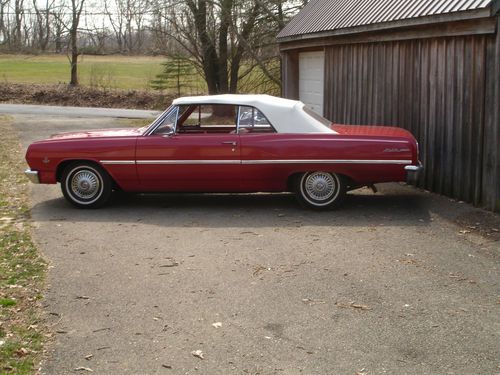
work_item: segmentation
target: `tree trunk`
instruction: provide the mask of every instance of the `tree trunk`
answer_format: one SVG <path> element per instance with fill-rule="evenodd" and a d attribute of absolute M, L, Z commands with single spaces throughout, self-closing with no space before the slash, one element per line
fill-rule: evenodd
<path fill-rule="evenodd" d="M 79 84 L 78 79 L 78 54 L 79 56 L 77 41 L 78 43 L 78 28 L 81 14 L 83 6 L 85 0 L 72 0 L 72 22 L 71 27 L 69 31 L 70 35 L 71 61 L 71 74 L 70 85 L 75 86 Z M 79 5 L 75 2 L 80 1 Z"/>
<path fill-rule="evenodd" d="M 218 69 L 219 93 L 227 93 L 229 88 L 228 83 L 228 32 L 231 22 L 231 12 L 233 4 L 233 0 L 223 0 L 221 3 L 221 16 L 219 32 L 219 60 Z"/>
<path fill-rule="evenodd" d="M 78 78 L 78 69 L 77 71 L 78 65 L 78 52 L 76 51 L 72 51 L 71 60 L 71 78 L 70 85 L 75 86 L 79 85 Z"/>
<path fill-rule="evenodd" d="M 61 38 L 62 34 L 62 25 L 58 22 L 55 27 L 55 49 L 56 53 L 61 53 L 62 51 L 62 42 Z"/>
<path fill-rule="evenodd" d="M 187 3 L 194 17 L 194 21 L 197 32 L 201 42 L 203 67 L 204 74 L 208 89 L 209 95 L 220 94 L 220 84 L 218 70 L 218 62 L 217 52 L 207 30 L 207 0 L 199 0 L 197 7 L 193 0 L 188 0 Z"/>
<path fill-rule="evenodd" d="M 14 47 L 18 49 L 22 47 L 21 42 L 22 44 L 22 31 L 23 15 L 24 11 L 23 6 L 23 0 L 16 0 L 14 5 L 15 9 L 15 18 L 14 39 Z"/>

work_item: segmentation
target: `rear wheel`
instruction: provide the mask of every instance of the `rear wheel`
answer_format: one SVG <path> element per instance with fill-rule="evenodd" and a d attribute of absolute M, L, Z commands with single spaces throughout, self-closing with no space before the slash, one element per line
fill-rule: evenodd
<path fill-rule="evenodd" d="M 67 166 L 63 172 L 61 180 L 61 187 L 64 197 L 72 204 L 80 208 L 96 208 L 100 207 L 109 201 L 112 191 L 112 183 L 111 179 L 105 170 L 98 166 L 87 162 L 78 162 Z"/>
<path fill-rule="evenodd" d="M 295 182 L 295 193 L 298 200 L 303 206 L 319 210 L 332 209 L 339 205 L 345 198 L 347 187 L 344 177 L 328 172 L 317 171 L 305 173 L 298 177 Z"/>

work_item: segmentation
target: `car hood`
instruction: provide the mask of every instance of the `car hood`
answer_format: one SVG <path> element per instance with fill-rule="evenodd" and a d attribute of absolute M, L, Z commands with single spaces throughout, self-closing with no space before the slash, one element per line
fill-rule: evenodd
<path fill-rule="evenodd" d="M 412 134 L 406 130 L 401 128 L 384 126 L 367 125 L 352 125 L 332 124 L 331 128 L 337 132 L 341 135 L 373 136 L 378 136 L 399 137 L 406 138 L 410 137 L 413 138 Z"/>
<path fill-rule="evenodd" d="M 61 133 L 52 135 L 49 139 L 54 140 L 75 139 L 82 138 L 98 138 L 121 137 L 131 137 L 138 136 L 143 134 L 144 128 L 135 129 L 127 128 L 121 129 L 104 129 L 88 131 L 74 132 Z"/>

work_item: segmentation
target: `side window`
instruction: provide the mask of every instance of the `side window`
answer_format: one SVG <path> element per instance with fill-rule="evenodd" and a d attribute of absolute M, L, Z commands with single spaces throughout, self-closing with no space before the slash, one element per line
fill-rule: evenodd
<path fill-rule="evenodd" d="M 179 119 L 177 125 L 177 132 L 187 134 L 213 134 L 236 133 L 237 106 L 231 105 L 187 105 L 179 107 Z"/>
<path fill-rule="evenodd" d="M 153 134 L 164 135 L 171 134 L 174 132 L 175 128 L 176 120 L 177 120 L 178 108 L 176 107 L 170 112 L 161 120 L 161 124 L 157 127 Z"/>
<path fill-rule="evenodd" d="M 247 106 L 240 106 L 239 115 L 239 134 L 252 133 L 274 133 L 275 131 L 265 116 L 257 109 L 253 107 Z"/>

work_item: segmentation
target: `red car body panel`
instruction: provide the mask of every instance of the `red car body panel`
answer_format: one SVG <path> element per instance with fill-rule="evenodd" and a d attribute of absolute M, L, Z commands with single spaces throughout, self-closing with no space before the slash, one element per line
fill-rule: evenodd
<path fill-rule="evenodd" d="M 150 191 L 190 191 L 194 192 L 209 191 L 228 192 L 240 190 L 241 166 L 238 162 L 240 157 L 239 135 L 233 134 L 183 134 L 169 136 L 153 135 L 138 138 L 136 155 L 138 175 L 142 187 Z M 179 164 L 170 162 L 183 161 Z"/>
<path fill-rule="evenodd" d="M 57 183 L 56 171 L 62 163 L 74 160 L 88 160 L 102 165 L 123 190 L 151 192 L 163 191 L 222 192 L 281 191 L 287 190 L 288 178 L 294 174 L 309 171 L 320 170 L 342 174 L 359 184 L 368 184 L 377 182 L 404 181 L 406 177 L 404 166 L 418 163 L 416 142 L 409 132 L 395 128 L 381 128 L 383 135 L 379 135 L 376 127 L 334 126 L 340 134 L 222 134 L 200 135 L 196 134 L 165 136 L 142 136 L 133 131 L 106 131 L 66 134 L 44 141 L 34 143 L 27 151 L 27 161 L 32 169 L 39 171 L 41 183 Z M 354 164 L 351 160 L 402 160 L 408 163 L 394 164 Z M 106 161 L 135 161 L 129 164 L 107 164 Z M 336 160 L 328 164 L 314 162 L 318 160 Z M 177 164 L 167 163 L 180 160 L 184 162 Z M 223 163 L 210 163 L 216 160 Z"/>
<path fill-rule="evenodd" d="M 122 190 L 133 192 L 165 192 L 172 191 L 195 192 L 228 192 L 285 191 L 289 189 L 289 178 L 295 174 L 311 171 L 334 172 L 348 177 L 354 185 L 364 185 L 381 182 L 406 181 L 405 166 L 419 164 L 417 142 L 408 131 L 393 127 L 365 126 L 352 126 L 333 124 L 332 129 L 338 133 L 290 134 L 286 133 L 208 134 L 143 135 L 144 129 L 114 129 L 60 134 L 46 140 L 33 143 L 28 149 L 26 159 L 31 169 L 37 171 L 41 183 L 55 184 L 59 179 L 64 166 L 73 161 L 92 161 L 102 166 Z"/>
<path fill-rule="evenodd" d="M 101 137 L 97 135 L 105 132 L 86 132 L 84 138 L 78 138 L 75 133 L 61 134 L 49 139 L 33 143 L 27 150 L 26 159 L 31 169 L 39 171 L 40 183 L 52 184 L 57 183 L 61 166 L 72 161 L 81 160 L 92 161 L 101 165 L 101 160 L 135 160 L 135 151 L 137 139 L 137 132 L 130 132 L 128 136 L 123 136 L 123 133 L 118 136 L 112 136 L 113 131 L 109 130 L 108 136 Z M 138 188 L 137 172 L 134 165 L 132 169 L 129 165 L 110 165 L 105 168 L 117 184 L 125 190 Z"/>

